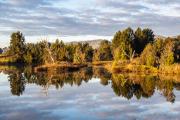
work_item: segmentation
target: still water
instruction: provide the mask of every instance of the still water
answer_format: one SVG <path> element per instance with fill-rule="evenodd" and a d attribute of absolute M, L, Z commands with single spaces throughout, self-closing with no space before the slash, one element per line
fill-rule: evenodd
<path fill-rule="evenodd" d="M 31 67 L 27 67 L 22 69 L 8 69 L 0 71 L 0 120 L 118 120 L 157 120 L 180 120 L 180 81 L 180 76 L 166 76 L 125 74 L 112 74 L 101 68 L 85 68 L 75 71 L 62 70 L 58 69 L 45 72 L 34 73 Z"/>

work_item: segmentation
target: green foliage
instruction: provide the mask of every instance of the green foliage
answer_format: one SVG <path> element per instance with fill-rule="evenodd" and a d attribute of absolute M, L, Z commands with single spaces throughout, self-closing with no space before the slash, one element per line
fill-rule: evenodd
<path fill-rule="evenodd" d="M 30 52 L 26 52 L 28 53 L 23 56 L 24 58 L 24 62 L 28 64 L 32 64 L 33 59 L 31 53 Z"/>
<path fill-rule="evenodd" d="M 147 28 L 142 30 L 141 28 L 137 28 L 137 30 L 135 32 L 135 39 L 134 46 L 136 53 L 140 54 L 144 49 L 147 44 L 151 42 L 151 44 L 154 40 L 154 35 L 152 30 Z"/>
<path fill-rule="evenodd" d="M 52 52 L 53 58 L 57 61 L 65 61 L 66 59 L 66 52 L 67 52 L 65 44 L 64 45 L 63 41 L 60 41 L 57 39 L 54 44 L 53 42 L 51 45 L 51 51 L 54 51 Z"/>
<path fill-rule="evenodd" d="M 163 52 L 162 53 L 160 60 L 160 64 L 163 65 L 170 65 L 174 63 L 174 54 L 175 48 L 174 50 L 175 46 L 175 41 L 172 39 L 168 38 L 164 41 L 166 41 Z"/>
<path fill-rule="evenodd" d="M 88 43 L 82 44 L 80 43 L 76 45 L 72 44 L 66 44 L 62 41 L 57 40 L 53 43 L 48 43 L 47 41 L 43 41 L 36 43 L 29 43 L 25 44 L 25 39 L 22 33 L 18 32 L 12 33 L 11 37 L 10 44 L 8 51 L 4 54 L 5 56 L 0 59 L 0 62 L 11 63 L 15 63 L 13 62 L 19 63 L 34 64 L 55 63 L 59 63 L 62 61 L 78 63 L 83 63 L 95 61 L 110 61 L 114 59 L 116 63 L 123 61 L 129 61 L 133 62 L 132 58 L 136 57 L 140 54 L 140 58 L 138 58 L 138 64 L 140 63 L 144 65 L 151 66 L 159 67 L 161 65 L 170 65 L 176 62 L 180 62 L 180 37 L 174 38 L 168 38 L 165 40 L 159 38 L 154 41 L 154 34 L 152 30 L 148 28 L 144 29 L 139 28 L 134 32 L 130 27 L 124 30 L 116 32 L 112 41 L 112 43 L 106 40 L 102 41 L 98 49 L 93 49 Z M 3 51 L 0 49 L 0 53 Z M 112 65 L 115 66 L 115 64 Z"/>
<path fill-rule="evenodd" d="M 155 48 L 157 52 L 157 56 L 160 57 L 162 52 L 163 52 L 163 48 L 165 44 L 164 40 L 159 38 L 155 40 L 154 45 Z"/>
<path fill-rule="evenodd" d="M 175 40 L 175 49 L 174 54 L 175 58 L 175 62 L 178 62 L 179 64 L 180 60 L 180 35 L 179 38 Z"/>
<path fill-rule="evenodd" d="M 105 40 L 101 42 L 99 48 L 98 49 L 94 51 L 94 55 L 93 58 L 94 56 L 93 60 L 96 61 L 109 61 L 113 59 L 113 57 L 111 47 L 111 43 L 109 41 Z"/>
<path fill-rule="evenodd" d="M 66 56 L 65 54 L 67 61 L 72 62 L 73 62 L 75 51 L 76 48 L 75 45 L 71 44 L 70 45 L 66 45 Z"/>
<path fill-rule="evenodd" d="M 44 41 L 40 42 L 35 44 L 31 43 L 26 44 L 26 50 L 24 54 L 24 62 L 28 64 L 34 63 L 35 64 L 43 64 L 45 60 L 45 55 L 49 56 L 47 55 L 49 54 L 45 53 L 46 44 L 48 44 Z"/>
<path fill-rule="evenodd" d="M 168 38 L 164 40 L 158 38 L 154 43 L 151 43 L 147 45 L 141 55 L 140 63 L 141 62 L 143 64 L 150 66 L 157 66 L 161 65 L 162 66 L 166 65 L 170 65 L 174 63 L 175 61 L 175 55 L 176 57 L 175 51 L 177 51 L 175 45 L 176 45 L 176 41 L 174 39 L 170 38 Z"/>
<path fill-rule="evenodd" d="M 112 48 L 115 50 L 118 46 L 119 48 L 119 46 L 121 42 L 120 40 L 121 40 L 120 36 L 121 38 L 121 31 L 117 31 L 119 32 L 116 32 L 112 41 Z"/>
<path fill-rule="evenodd" d="M 0 48 L 0 54 L 2 54 L 3 50 L 4 49 Z"/>
<path fill-rule="evenodd" d="M 148 43 L 152 43 L 154 40 L 154 35 L 152 30 L 147 28 L 142 30 L 141 28 L 136 28 L 138 29 L 134 32 L 131 28 L 128 28 L 122 31 L 119 31 L 115 34 L 113 39 L 112 41 L 112 45 L 114 57 L 117 60 L 132 59 L 134 56 L 134 51 L 136 54 L 140 54 L 143 51 L 145 47 Z"/>
<path fill-rule="evenodd" d="M 91 46 L 90 47 L 88 43 L 83 44 L 79 43 L 76 47 L 75 50 L 73 62 L 76 63 L 78 63 L 79 65 L 79 63 L 92 62 L 93 54 L 93 48 Z"/>
<path fill-rule="evenodd" d="M 22 33 L 18 31 L 19 32 L 12 33 L 11 37 L 9 50 L 8 53 L 12 55 L 17 55 L 16 61 L 19 62 L 23 62 L 22 56 L 25 50 L 25 39 Z"/>
<path fill-rule="evenodd" d="M 113 46 L 114 53 L 114 57 L 117 61 L 118 60 L 130 59 L 133 53 L 134 48 L 133 47 L 135 37 L 134 34 L 133 30 L 130 28 L 129 28 L 125 29 L 125 30 L 121 32 L 117 32 L 115 36 L 114 35 L 113 44 L 117 44 L 114 48 Z"/>
<path fill-rule="evenodd" d="M 153 44 L 149 43 L 145 48 L 140 57 L 140 61 L 142 65 L 143 64 L 149 66 L 155 66 L 157 64 L 156 49 L 155 49 Z"/>

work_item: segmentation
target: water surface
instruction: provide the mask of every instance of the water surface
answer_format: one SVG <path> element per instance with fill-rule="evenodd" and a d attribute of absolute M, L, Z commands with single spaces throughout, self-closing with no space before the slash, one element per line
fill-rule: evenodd
<path fill-rule="evenodd" d="M 132 120 L 139 119 L 169 120 L 180 119 L 180 88 L 179 77 L 173 76 L 140 75 L 134 74 L 112 74 L 101 68 L 85 68 L 75 71 L 64 71 L 59 69 L 57 70 L 50 70 L 46 72 L 33 73 L 32 67 L 27 67 L 22 69 L 2 70 L 0 74 L 0 120 L 112 120 L 117 119 Z"/>

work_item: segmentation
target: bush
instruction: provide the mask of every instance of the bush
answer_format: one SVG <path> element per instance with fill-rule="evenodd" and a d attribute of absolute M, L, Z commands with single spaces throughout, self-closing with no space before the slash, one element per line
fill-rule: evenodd
<path fill-rule="evenodd" d="M 154 44 L 149 43 L 145 48 L 140 57 L 140 60 L 141 64 L 149 66 L 156 66 L 157 64 L 156 50 L 155 49 L 153 45 Z"/>
<path fill-rule="evenodd" d="M 163 65 L 172 65 L 174 62 L 174 53 L 175 49 L 174 51 L 175 46 L 175 42 L 173 40 L 167 39 L 166 42 L 165 46 L 162 53 L 160 60 L 160 64 Z"/>

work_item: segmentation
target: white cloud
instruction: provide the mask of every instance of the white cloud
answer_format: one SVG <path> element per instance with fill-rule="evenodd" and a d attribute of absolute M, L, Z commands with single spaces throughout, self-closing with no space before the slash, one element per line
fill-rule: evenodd
<path fill-rule="evenodd" d="M 60 33 L 64 36 L 86 36 L 90 35 L 99 36 L 112 36 L 117 30 L 122 29 L 126 27 L 131 26 L 135 28 L 139 26 L 144 27 L 151 27 L 157 34 L 170 35 L 176 35 L 180 33 L 180 0 L 174 0 L 171 1 L 167 0 L 136 0 L 138 1 L 130 0 L 124 0 L 120 1 L 112 0 L 86 0 L 88 1 L 80 0 L 75 1 L 73 0 L 57 0 L 53 1 L 47 0 L 46 1 L 42 0 L 6 0 L 8 1 L 0 2 L 0 12 L 1 10 L 0 19 L 0 28 L 6 28 L 0 30 L 0 35 L 8 36 L 14 31 L 20 30 L 27 36 L 40 36 L 44 35 L 49 36 L 55 36 Z"/>

